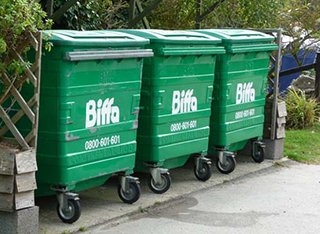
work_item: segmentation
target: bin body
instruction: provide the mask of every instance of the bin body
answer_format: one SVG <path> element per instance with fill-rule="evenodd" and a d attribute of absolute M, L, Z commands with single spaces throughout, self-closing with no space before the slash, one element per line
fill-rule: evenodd
<path fill-rule="evenodd" d="M 52 52 L 46 52 L 42 59 L 42 70 L 37 151 L 37 160 L 39 169 L 37 174 L 38 192 L 39 196 L 52 194 L 51 186 L 60 187 L 67 190 L 78 191 L 101 185 L 115 172 L 132 173 L 135 161 L 137 121 L 140 95 L 143 58 L 148 52 L 143 49 L 148 40 L 118 32 L 106 31 L 102 32 L 94 31 L 83 32 L 58 30 L 47 33 L 50 37 L 49 41 L 53 43 Z"/>
<path fill-rule="evenodd" d="M 145 59 L 143 71 L 142 86 L 138 130 L 136 168 L 137 171 L 147 171 L 147 166 L 164 167 L 169 169 L 184 166 L 191 153 L 206 153 L 208 141 L 211 98 L 213 86 L 215 61 L 217 54 L 224 53 L 224 49 L 216 44 L 221 42 L 219 39 L 193 32 L 179 31 L 149 30 L 131 30 L 127 33 L 131 33 L 149 39 L 151 44 L 147 47 L 152 49 L 154 53 L 154 57 Z"/>
<path fill-rule="evenodd" d="M 277 46 L 273 43 L 274 37 L 256 31 L 236 29 L 209 29 L 207 30 L 198 30 L 202 33 L 218 37 L 222 40 L 222 44 L 226 50 L 226 54 L 218 56 L 216 67 L 216 75 L 214 85 L 213 98 L 211 110 L 209 151 L 213 153 L 215 148 L 222 148 L 231 151 L 236 151 L 240 150 L 245 146 L 249 139 L 257 139 L 262 137 L 263 133 L 265 100 L 267 79 L 270 55 L 271 51 L 276 50 Z"/>

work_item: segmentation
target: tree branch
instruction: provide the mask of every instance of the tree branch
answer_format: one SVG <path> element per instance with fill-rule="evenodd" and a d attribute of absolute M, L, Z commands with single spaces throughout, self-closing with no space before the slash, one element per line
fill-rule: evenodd
<path fill-rule="evenodd" d="M 199 18 L 199 22 L 203 21 L 205 17 L 206 17 L 217 8 L 224 2 L 227 0 L 219 0 L 217 1 L 206 10 L 208 11 L 206 11 L 202 14 L 201 14 Z"/>
<path fill-rule="evenodd" d="M 52 17 L 53 21 L 59 23 L 61 19 L 61 18 L 65 12 L 69 10 L 78 0 L 69 0 L 56 11 L 53 13 Z"/>

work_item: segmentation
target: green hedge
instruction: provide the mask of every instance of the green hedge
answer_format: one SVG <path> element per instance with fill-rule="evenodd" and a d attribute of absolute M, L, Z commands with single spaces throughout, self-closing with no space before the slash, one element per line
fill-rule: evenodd
<path fill-rule="evenodd" d="M 40 5 L 36 1 L 32 0 L 1 0 L 0 9 L 0 74 L 6 72 L 10 78 L 15 78 L 21 74 L 24 70 L 25 66 L 28 66 L 29 64 L 14 60 L 11 59 L 12 53 L 10 53 L 10 49 L 15 49 L 19 54 L 23 54 L 27 52 L 25 49 L 23 50 L 20 49 L 21 45 L 24 44 L 27 37 L 27 32 L 36 32 L 37 30 L 46 29 L 51 26 L 51 21 L 45 19 L 47 14 L 42 10 Z"/>

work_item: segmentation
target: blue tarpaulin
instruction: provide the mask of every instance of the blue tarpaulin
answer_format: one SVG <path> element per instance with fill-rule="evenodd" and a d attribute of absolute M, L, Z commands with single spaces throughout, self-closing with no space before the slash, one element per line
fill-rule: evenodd
<path fill-rule="evenodd" d="M 284 93 L 291 84 L 293 80 L 298 78 L 301 74 L 301 72 L 296 73 L 280 77 L 279 91 Z M 287 54 L 282 56 L 282 62 L 281 71 L 283 71 L 298 67 L 298 64 L 292 54 Z M 315 60 L 316 55 L 316 51 L 307 51 L 302 65 L 306 65 L 313 64 Z M 301 61 L 303 57 L 304 50 L 301 49 L 299 53 L 299 60 Z"/>

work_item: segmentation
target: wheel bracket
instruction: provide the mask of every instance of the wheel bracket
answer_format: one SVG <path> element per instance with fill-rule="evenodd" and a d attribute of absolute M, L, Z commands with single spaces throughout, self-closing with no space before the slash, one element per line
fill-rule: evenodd
<path fill-rule="evenodd" d="M 203 155 L 200 156 L 195 158 L 196 171 L 197 170 L 198 172 L 201 168 L 201 165 L 206 164 L 211 165 L 211 160 L 207 158 Z"/>
<path fill-rule="evenodd" d="M 252 155 L 255 155 L 258 150 L 258 147 L 265 148 L 266 146 L 267 145 L 263 142 L 261 141 L 254 141 L 252 144 Z"/>
<path fill-rule="evenodd" d="M 152 177 L 152 178 L 156 184 L 161 184 L 162 180 L 161 178 L 161 174 L 168 174 L 169 176 L 169 170 L 164 168 L 150 168 L 150 173 Z"/>
<path fill-rule="evenodd" d="M 222 165 L 226 165 L 227 157 L 235 157 L 233 152 L 228 151 L 218 150 L 218 155 L 219 161 Z"/>
<path fill-rule="evenodd" d="M 69 208 L 68 205 L 68 201 L 69 199 L 74 200 L 80 200 L 79 195 L 75 193 L 69 192 L 57 192 L 57 199 L 59 204 L 59 208 L 62 210 L 67 210 Z"/>
<path fill-rule="evenodd" d="M 128 192 L 130 188 L 129 184 L 133 182 L 136 183 L 140 183 L 139 180 L 139 178 L 131 176 L 121 176 L 120 179 L 120 184 L 123 191 L 127 193 Z"/>

